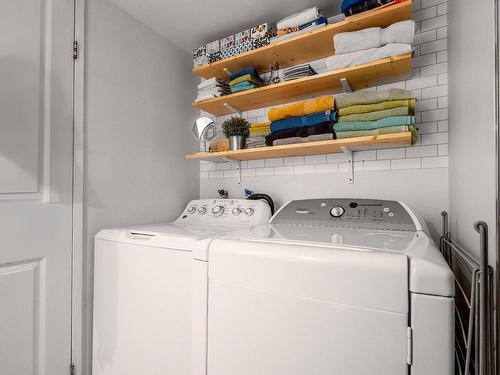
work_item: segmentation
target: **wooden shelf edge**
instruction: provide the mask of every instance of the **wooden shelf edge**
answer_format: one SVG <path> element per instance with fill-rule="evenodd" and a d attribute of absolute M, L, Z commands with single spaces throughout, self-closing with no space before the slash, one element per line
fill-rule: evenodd
<path fill-rule="evenodd" d="M 333 78 L 336 76 L 348 78 L 357 75 L 361 75 L 365 69 L 372 69 L 391 65 L 395 63 L 403 62 L 407 61 L 411 63 L 412 53 L 390 57 L 373 62 L 349 67 L 342 69 L 326 72 L 316 75 L 283 82 L 254 89 L 192 103 L 192 107 L 197 109 L 204 110 L 218 116 L 230 113 L 229 109 L 225 109 L 223 113 L 219 111 L 210 111 L 209 107 L 215 105 L 226 103 L 231 104 L 231 101 L 244 99 L 256 95 L 262 98 L 264 96 L 279 92 L 283 92 L 289 89 L 291 92 L 299 85 L 305 86 L 310 84 L 312 86 L 317 83 Z M 253 106 L 243 107 L 233 106 L 242 111 L 250 110 L 256 108 Z M 295 99 L 299 99 L 304 94 L 295 96 L 289 95 L 290 102 Z M 340 79 L 337 85 L 331 85 L 332 90 L 340 87 Z M 316 90 L 310 89 L 307 94 L 314 94 Z M 271 100 L 267 105 L 280 104 Z M 359 87 L 353 87 L 355 90 Z"/>
<path fill-rule="evenodd" d="M 287 145 L 283 145 L 268 147 L 263 147 L 232 151 L 214 152 L 203 152 L 187 155 L 185 159 L 192 160 L 222 161 L 229 160 L 253 160 L 283 157 L 312 155 L 342 152 L 342 147 L 352 148 L 354 150 L 411 145 L 412 143 L 412 133 L 410 132 L 370 136 L 336 140 L 320 141 Z"/>
<path fill-rule="evenodd" d="M 354 31 L 361 28 L 352 25 L 361 24 L 365 21 L 379 17 L 383 17 L 388 14 L 396 14 L 403 11 L 408 14 L 408 19 L 411 19 L 412 9 L 412 0 L 406 0 L 401 3 L 376 9 L 358 14 L 353 16 L 347 17 L 344 21 L 333 24 L 272 44 L 253 50 L 249 51 L 215 62 L 192 68 L 192 72 L 204 78 L 210 78 L 213 76 L 220 76 L 220 74 L 213 74 L 214 71 L 219 73 L 229 64 L 235 63 L 239 60 L 251 60 L 255 59 L 255 65 L 259 60 L 259 56 L 275 50 L 286 48 L 298 42 L 304 41 L 310 38 L 313 39 L 318 35 L 325 33 L 334 35 L 336 30 L 339 32 L 350 31 Z M 322 54 L 310 61 L 326 57 Z M 333 45 L 332 47 L 332 55 L 333 53 Z M 282 66 L 287 67 L 292 65 Z"/>

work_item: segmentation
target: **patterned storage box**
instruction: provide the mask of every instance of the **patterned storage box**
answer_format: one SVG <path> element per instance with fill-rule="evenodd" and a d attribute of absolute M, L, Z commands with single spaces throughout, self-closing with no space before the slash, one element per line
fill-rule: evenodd
<path fill-rule="evenodd" d="M 269 23 L 265 23 L 254 27 L 251 30 L 251 39 L 257 40 L 255 39 L 269 38 L 273 37 L 275 34 L 270 24 Z"/>
<path fill-rule="evenodd" d="M 249 29 L 247 30 L 245 30 L 236 34 L 235 35 L 235 43 L 236 45 L 241 44 L 245 42 L 247 42 L 251 40 L 251 30 Z"/>
<path fill-rule="evenodd" d="M 234 35 L 232 35 L 225 38 L 220 41 L 220 47 L 221 51 L 222 51 L 226 50 L 235 46 L 235 40 Z"/>
<path fill-rule="evenodd" d="M 238 44 L 231 48 L 221 51 L 221 59 L 225 59 L 242 53 L 262 47 L 266 45 L 270 44 L 270 38 L 260 38 L 262 39 L 257 39 Z"/>
<path fill-rule="evenodd" d="M 214 54 L 220 52 L 220 41 L 218 40 L 216 40 L 206 45 L 206 51 L 207 55 Z"/>
<path fill-rule="evenodd" d="M 193 50 L 193 63 L 195 67 L 196 67 L 207 64 L 209 61 L 208 62 L 208 57 L 206 51 L 206 46 L 202 46 L 197 49 Z"/>

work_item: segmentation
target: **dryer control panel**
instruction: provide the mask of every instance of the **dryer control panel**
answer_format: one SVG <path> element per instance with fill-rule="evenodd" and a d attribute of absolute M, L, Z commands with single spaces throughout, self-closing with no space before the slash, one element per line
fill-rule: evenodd
<path fill-rule="evenodd" d="M 311 199 L 291 201 L 278 211 L 271 220 L 271 224 L 288 224 L 314 226 L 338 227 L 368 229 L 417 231 L 420 226 L 415 216 L 406 206 L 401 203 L 396 201 L 368 199 L 344 198 L 334 199 Z"/>
<path fill-rule="evenodd" d="M 262 201 L 257 200 L 235 199 L 201 199 L 191 201 L 187 206 L 179 218 L 174 222 L 185 224 L 231 225 L 240 226 L 257 225 L 267 223 L 271 217 L 271 213 L 269 205 Z"/>

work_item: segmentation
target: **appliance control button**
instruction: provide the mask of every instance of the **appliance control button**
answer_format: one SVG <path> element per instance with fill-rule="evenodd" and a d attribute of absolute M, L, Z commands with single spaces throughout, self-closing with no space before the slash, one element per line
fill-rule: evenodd
<path fill-rule="evenodd" d="M 232 211 L 233 215 L 239 215 L 241 213 L 241 209 L 239 208 L 234 208 Z"/>
<path fill-rule="evenodd" d="M 244 211 L 247 216 L 249 216 L 253 215 L 254 211 L 254 209 L 252 208 L 246 208 L 248 209 L 244 209 L 246 210 Z"/>
<path fill-rule="evenodd" d="M 207 211 L 206 207 L 201 207 L 198 209 L 198 213 L 202 215 L 206 213 Z"/>
<path fill-rule="evenodd" d="M 384 207 L 383 210 L 385 212 L 389 212 L 390 209 L 388 207 Z"/>
<path fill-rule="evenodd" d="M 345 209 L 343 207 L 339 206 L 334 206 L 330 211 L 330 215 L 333 217 L 340 217 L 345 213 Z"/>
<path fill-rule="evenodd" d="M 349 204 L 350 208 L 355 208 L 359 205 L 355 202 L 352 202 Z"/>
<path fill-rule="evenodd" d="M 224 207 L 221 205 L 217 205 L 212 208 L 212 212 L 214 216 L 218 216 L 222 215 L 224 211 Z"/>
<path fill-rule="evenodd" d="M 192 206 L 190 207 L 189 207 L 187 211 L 189 211 L 187 212 L 191 214 L 194 213 L 196 211 L 196 207 Z"/>
<path fill-rule="evenodd" d="M 394 213 L 390 212 L 388 214 L 389 217 L 393 217 L 394 215 Z"/>
<path fill-rule="evenodd" d="M 320 207 L 326 207 L 326 203 L 324 202 L 323 201 L 320 205 L 322 206 Z"/>

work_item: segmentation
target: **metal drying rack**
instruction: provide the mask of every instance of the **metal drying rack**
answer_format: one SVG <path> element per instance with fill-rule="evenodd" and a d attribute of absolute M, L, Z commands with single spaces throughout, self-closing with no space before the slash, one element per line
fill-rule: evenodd
<path fill-rule="evenodd" d="M 440 250 L 453 272 L 456 286 L 455 327 L 455 375 L 496 375 L 495 347 L 495 332 L 493 320 L 494 309 L 493 286 L 493 268 L 488 265 L 488 227 L 485 222 L 475 222 L 474 227 L 480 236 L 480 258 L 478 262 L 465 249 L 452 239 L 448 227 L 448 216 L 447 212 L 442 212 L 443 226 L 443 235 L 440 240 Z"/>

